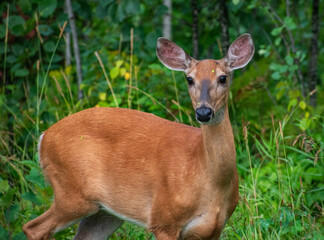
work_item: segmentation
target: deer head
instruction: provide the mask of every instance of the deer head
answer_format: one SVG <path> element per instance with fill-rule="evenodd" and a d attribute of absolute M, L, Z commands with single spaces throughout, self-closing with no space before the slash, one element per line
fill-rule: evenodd
<path fill-rule="evenodd" d="M 254 53 L 254 45 L 251 36 L 248 34 L 243 34 L 234 41 L 229 48 L 225 58 L 218 60 L 212 60 L 210 59 L 198 61 L 190 56 L 180 47 L 171 41 L 165 38 L 159 38 L 157 42 L 157 47 L 156 52 L 159 59 L 166 67 L 172 70 L 181 71 L 185 72 L 188 83 L 189 92 L 195 112 L 196 118 L 201 124 L 218 124 L 223 120 L 226 107 L 227 109 L 227 104 L 230 84 L 232 79 L 233 71 L 247 65 L 252 58 Z"/>

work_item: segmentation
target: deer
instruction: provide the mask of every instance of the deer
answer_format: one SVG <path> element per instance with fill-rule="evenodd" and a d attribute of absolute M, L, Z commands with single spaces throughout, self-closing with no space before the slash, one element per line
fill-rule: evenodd
<path fill-rule="evenodd" d="M 228 103 L 229 90 L 234 70 L 247 66 L 254 54 L 254 45 L 251 35 L 246 33 L 237 38 L 230 46 L 225 57 L 219 60 L 206 59 L 199 61 L 190 56 L 180 46 L 165 38 L 158 38 L 157 43 L 156 54 L 161 63 L 172 70 L 185 72 L 196 120 L 201 124 L 199 128 L 164 119 L 151 114 L 132 109 L 100 107 L 87 109 L 63 118 L 41 134 L 39 141 L 39 159 L 44 175 L 53 188 L 54 200 L 49 210 L 24 225 L 22 229 L 29 240 L 51 239 L 55 233 L 81 220 L 79 227 L 74 239 L 105 239 L 113 234 L 126 220 L 144 227 L 154 235 L 157 240 L 198 239 L 219 239 L 225 225 L 237 206 L 239 198 L 238 176 L 233 132 L 229 118 Z"/>

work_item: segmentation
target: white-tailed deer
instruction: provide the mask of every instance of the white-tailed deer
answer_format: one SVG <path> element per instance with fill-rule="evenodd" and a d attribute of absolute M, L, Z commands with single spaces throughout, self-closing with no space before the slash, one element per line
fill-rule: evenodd
<path fill-rule="evenodd" d="M 75 239 L 106 239 L 126 220 L 139 224 L 152 231 L 157 240 L 198 239 L 219 239 L 224 226 L 236 207 L 238 200 L 238 176 L 236 168 L 236 156 L 233 135 L 228 112 L 228 100 L 230 80 L 234 69 L 242 68 L 250 61 L 254 53 L 253 41 L 249 34 L 244 34 L 234 41 L 230 47 L 226 56 L 220 60 L 195 60 L 176 44 L 164 38 L 159 38 L 157 42 L 157 57 L 169 69 L 185 72 L 188 82 L 188 88 L 197 119 L 201 124 L 201 129 L 169 121 L 147 113 L 128 109 L 110 108 L 91 108 L 64 118 L 45 131 L 40 138 L 39 146 L 40 162 L 46 177 L 53 187 L 55 198 L 50 209 L 37 218 L 24 225 L 23 230 L 30 240 L 50 239 L 53 234 L 82 219 Z"/>

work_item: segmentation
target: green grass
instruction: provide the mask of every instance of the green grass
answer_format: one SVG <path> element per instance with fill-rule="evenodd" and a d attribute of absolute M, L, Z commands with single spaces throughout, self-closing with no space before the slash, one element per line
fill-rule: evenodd
<path fill-rule="evenodd" d="M 225 227 L 223 234 L 223 239 L 320 239 L 323 235 L 323 210 L 321 209 L 323 198 L 323 154 L 319 153 L 315 164 L 315 155 L 320 149 L 320 143 L 308 136 L 299 137 L 293 147 L 292 143 L 296 136 L 285 136 L 285 126 L 294 123 L 274 121 L 275 123 L 272 130 L 267 137 L 257 132 L 250 132 L 247 125 L 243 124 L 243 133 L 236 134 L 237 163 L 240 179 L 240 201 L 233 215 Z M 51 187 L 45 182 L 37 162 L 37 155 L 35 151 L 37 143 L 37 127 L 33 131 L 24 126 L 23 122 L 18 121 L 22 132 L 25 127 L 27 132 L 26 144 L 20 146 L 17 142 L 14 146 L 17 152 L 17 156 L 9 156 L 1 155 L 2 171 L 0 185 L 1 193 L 0 197 L 1 215 L 0 238 L 24 239 L 21 233 L 21 226 L 28 221 L 36 217 L 49 208 L 53 196 Z M 153 238 L 146 230 L 126 222 L 113 236 L 112 239 L 148 239 Z M 73 239 L 77 225 L 56 234 L 55 239 Z M 32 151 L 28 151 L 27 142 L 32 142 Z M 311 143 L 312 150 L 307 152 L 305 146 Z M 9 107 L 2 103 L 10 111 L 15 114 Z M 316 187 L 313 182 L 317 182 Z"/>
<path fill-rule="evenodd" d="M 141 89 L 134 75 L 127 85 L 121 75 L 110 83 L 98 53 L 96 55 L 100 64 L 96 63 L 91 70 L 99 75 L 104 75 L 99 82 L 84 85 L 85 99 L 81 101 L 72 98 L 76 91 L 71 71 L 67 68 L 56 71 L 49 69 L 61 38 L 60 34 L 54 51 L 49 60 L 49 65 L 43 70 L 42 62 L 37 62 L 36 90 L 27 92 L 27 108 L 8 103 L 6 94 L 1 93 L 0 106 L 4 116 L 0 123 L 3 129 L 0 135 L 0 174 L 0 239 L 25 239 L 22 230 L 22 225 L 41 214 L 49 208 L 53 198 L 52 188 L 45 182 L 37 160 L 37 140 L 41 131 L 65 116 L 95 105 L 129 107 L 154 113 L 172 120 L 198 126 L 192 118 L 193 114 L 189 101 L 182 98 L 183 77 L 169 73 L 170 81 L 164 83 L 172 90 L 167 97 L 164 92 L 160 95 Z M 240 181 L 240 201 L 235 211 L 223 231 L 223 239 L 262 239 L 266 240 L 277 239 L 323 239 L 324 233 L 323 225 L 324 177 L 323 151 L 324 121 L 323 116 L 316 116 L 317 131 L 304 131 L 302 136 L 298 131 L 298 107 L 294 108 L 282 119 L 269 118 L 270 125 L 264 132 L 254 124 L 245 122 L 241 126 L 238 111 L 231 97 L 230 103 L 237 153 L 237 165 Z M 112 239 L 154 239 L 152 235 L 142 228 L 126 222 L 113 236 Z M 77 224 L 55 235 L 55 239 L 72 239 L 77 229 Z M 154 66 L 142 73 L 159 79 L 165 78 L 164 69 Z M 129 60 L 129 55 L 121 56 L 115 54 L 113 61 L 121 60 L 125 62 Z M 4 123 L 12 121 L 13 135 L 5 133 L 10 131 Z M 136 70 L 139 66 L 134 63 L 130 66 Z M 108 58 L 107 51 L 99 55 Z M 124 62 L 126 71 L 130 71 L 129 67 Z M 253 118 L 247 115 L 246 121 Z M 129 91 L 131 85 L 133 91 Z"/>

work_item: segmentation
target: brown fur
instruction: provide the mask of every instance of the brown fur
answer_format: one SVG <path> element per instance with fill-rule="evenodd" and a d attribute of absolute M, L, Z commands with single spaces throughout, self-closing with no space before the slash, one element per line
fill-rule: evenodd
<path fill-rule="evenodd" d="M 178 62 L 170 67 L 185 69 L 187 75 L 195 78 L 195 85 L 188 88 L 195 109 L 202 105 L 210 106 L 216 114 L 219 109 L 224 109 L 222 121 L 197 128 L 169 121 L 147 113 L 128 109 L 108 108 L 91 108 L 64 118 L 45 131 L 40 147 L 40 161 L 46 177 L 53 187 L 55 198 L 51 208 L 39 217 L 27 223 L 23 228 L 27 238 L 35 240 L 50 239 L 53 233 L 80 219 L 84 218 L 75 239 L 101 239 L 112 234 L 123 222 L 118 217 L 129 219 L 143 225 L 153 232 L 157 240 L 196 239 L 218 239 L 224 226 L 236 207 L 238 200 L 238 177 L 237 173 L 234 140 L 227 108 L 227 101 L 229 89 L 229 81 L 224 85 L 219 84 L 219 76 L 224 75 L 231 77 L 232 71 L 226 64 L 224 59 L 218 61 L 212 60 L 197 61 L 191 58 L 181 49 L 171 49 L 179 46 L 169 43 L 163 38 L 163 43 L 166 47 L 163 63 Z M 204 91 L 208 96 L 201 98 L 202 81 L 207 81 Z M 109 209 L 109 214 L 102 212 L 103 206 Z M 179 55 L 185 58 L 179 60 Z"/>

